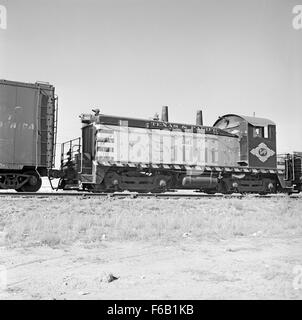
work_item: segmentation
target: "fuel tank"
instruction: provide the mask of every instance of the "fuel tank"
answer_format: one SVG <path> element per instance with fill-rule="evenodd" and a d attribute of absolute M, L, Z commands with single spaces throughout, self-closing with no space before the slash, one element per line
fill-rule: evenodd
<path fill-rule="evenodd" d="M 182 181 L 182 185 L 187 188 L 206 189 L 212 189 L 216 188 L 218 184 L 218 180 L 216 177 L 206 176 L 198 176 L 200 177 L 192 176 L 185 176 Z"/>

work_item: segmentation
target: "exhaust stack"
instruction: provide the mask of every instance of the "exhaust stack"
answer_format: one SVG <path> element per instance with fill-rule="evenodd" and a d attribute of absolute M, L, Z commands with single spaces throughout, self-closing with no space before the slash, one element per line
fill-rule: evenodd
<path fill-rule="evenodd" d="M 161 121 L 168 122 L 168 106 L 163 106 L 162 108 L 162 112 Z"/>
<path fill-rule="evenodd" d="M 203 119 L 202 110 L 198 110 L 196 116 L 196 125 L 203 126 Z"/>

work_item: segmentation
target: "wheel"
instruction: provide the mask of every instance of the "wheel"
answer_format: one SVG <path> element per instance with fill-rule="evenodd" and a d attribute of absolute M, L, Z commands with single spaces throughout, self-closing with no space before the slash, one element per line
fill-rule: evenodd
<path fill-rule="evenodd" d="M 269 192 L 270 193 L 276 193 L 277 191 L 276 184 L 272 182 L 270 182 L 267 184 L 267 188 Z"/>
<path fill-rule="evenodd" d="M 160 176 L 156 177 L 153 183 L 153 188 L 152 192 L 154 192 L 158 193 L 168 191 L 171 187 L 171 178 L 170 176 L 158 175 Z"/>
<path fill-rule="evenodd" d="M 110 172 L 106 174 L 104 178 L 104 183 L 106 190 L 111 191 L 119 191 L 121 188 L 121 179 L 120 175 L 115 172 Z"/>
<path fill-rule="evenodd" d="M 28 180 L 25 185 L 18 189 L 15 190 L 18 192 L 37 192 L 40 188 L 42 184 L 42 180 L 39 174 L 35 171 L 29 171 L 24 173 L 25 175 L 29 175 L 30 176 Z"/>

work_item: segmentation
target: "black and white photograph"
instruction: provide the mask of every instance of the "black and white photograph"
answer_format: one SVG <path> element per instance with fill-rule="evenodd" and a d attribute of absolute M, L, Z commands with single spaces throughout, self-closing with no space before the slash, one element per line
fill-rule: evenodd
<path fill-rule="evenodd" d="M 213 300 L 302 300 L 302 0 L 0 0 L 0 300 L 88 300 L 107 301 L 108 307 L 103 310 L 107 320 L 122 317 L 143 318 L 147 316 L 193 316 L 197 311 L 194 301 Z M 139 302 L 152 302 L 149 307 L 142 307 Z"/>

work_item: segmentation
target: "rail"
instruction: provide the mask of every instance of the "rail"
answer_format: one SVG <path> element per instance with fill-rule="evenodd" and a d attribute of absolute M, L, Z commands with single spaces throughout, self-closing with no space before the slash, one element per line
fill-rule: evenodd
<path fill-rule="evenodd" d="M 253 194 L 246 195 L 240 194 L 219 194 L 189 193 L 131 193 L 118 192 L 110 193 L 101 193 L 79 192 L 38 192 L 37 193 L 25 192 L 20 193 L 16 192 L 0 192 L 0 197 L 16 197 L 20 198 L 29 197 L 73 197 L 92 198 L 90 197 L 98 198 L 96 197 L 103 198 L 154 198 L 169 199 L 186 198 L 191 199 L 214 198 L 222 198 L 251 199 L 255 198 L 268 199 L 276 199 L 285 198 L 302 200 L 302 194 L 293 194 L 289 195 L 285 194 L 265 194 L 267 195 Z"/>

